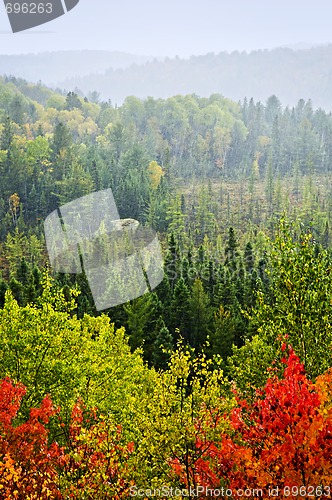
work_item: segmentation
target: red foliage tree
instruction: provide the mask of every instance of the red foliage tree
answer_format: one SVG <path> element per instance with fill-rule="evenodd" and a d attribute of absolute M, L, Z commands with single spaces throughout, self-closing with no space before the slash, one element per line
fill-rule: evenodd
<path fill-rule="evenodd" d="M 196 426 L 200 431 L 196 441 L 196 447 L 202 454 L 191 471 L 192 483 L 217 489 L 227 486 L 234 492 L 238 489 L 261 489 L 265 498 L 269 497 L 269 490 L 278 491 L 278 498 L 303 498 L 303 496 L 330 496 L 329 486 L 332 482 L 332 407 L 327 403 L 326 388 L 331 385 L 331 371 L 314 384 L 307 377 L 299 359 L 289 346 L 289 356 L 283 359 L 286 366 L 282 380 L 275 377 L 268 380 L 264 388 L 257 392 L 253 402 L 246 401 L 237 396 L 237 406 L 226 418 L 230 426 L 230 431 L 222 435 L 218 442 L 210 442 L 206 437 L 206 429 L 199 421 Z M 172 466 L 186 485 L 188 475 L 177 461 Z"/>
<path fill-rule="evenodd" d="M 84 405 L 79 401 L 73 410 L 68 432 L 66 434 L 64 423 L 62 427 L 67 438 L 66 449 L 62 448 L 55 442 L 49 444 L 49 432 L 47 428 L 50 418 L 58 413 L 47 396 L 38 408 L 32 409 L 28 420 L 24 424 L 14 425 L 26 388 L 21 384 L 14 385 L 10 379 L 0 381 L 0 500 L 44 500 L 48 499 L 59 500 L 71 498 L 76 499 L 110 499 L 117 500 L 128 497 L 129 482 L 125 478 L 127 458 L 133 450 L 133 444 L 122 445 L 121 428 L 97 417 L 96 412 L 84 410 Z"/>
<path fill-rule="evenodd" d="M 14 385 L 10 379 L 0 381 L 0 496 L 3 500 L 12 499 L 26 500 L 50 498 L 56 499 L 62 498 L 58 486 L 58 466 L 63 453 L 57 443 L 48 444 L 48 431 L 45 426 L 49 421 L 50 417 L 55 415 L 57 411 L 52 405 L 51 401 L 47 396 L 42 402 L 39 408 L 31 409 L 28 421 L 16 427 L 13 423 L 20 407 L 21 401 L 26 392 L 25 387 L 20 384 Z"/>
<path fill-rule="evenodd" d="M 65 498 L 79 499 L 79 498 L 120 500 L 129 497 L 129 487 L 133 484 L 125 479 L 128 475 L 127 464 L 128 458 L 134 447 L 133 443 L 123 444 L 121 427 L 115 425 L 107 419 L 98 418 L 95 411 L 91 410 L 87 411 L 83 403 L 79 401 L 73 408 L 67 441 L 67 451 L 61 475 L 66 479 L 64 490 L 66 494 Z"/>

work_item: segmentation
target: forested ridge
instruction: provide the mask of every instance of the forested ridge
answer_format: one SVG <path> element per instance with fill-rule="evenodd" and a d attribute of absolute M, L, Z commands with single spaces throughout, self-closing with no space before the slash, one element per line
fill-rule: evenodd
<path fill-rule="evenodd" d="M 93 74 L 101 74 L 110 67 L 116 69 L 129 67 L 134 64 L 143 64 L 153 57 L 140 56 L 117 51 L 99 50 L 62 50 L 58 51 L 6 55 L 0 53 L 0 60 L 1 74 L 13 75 L 23 78 L 32 82 L 37 82 L 41 80 L 45 84 L 55 86 L 64 80 L 70 77 L 75 77 Z"/>
<path fill-rule="evenodd" d="M 331 63 L 332 45 L 328 44 L 303 50 L 295 50 L 285 47 L 281 47 L 270 50 L 255 50 L 250 52 L 240 51 L 213 53 L 192 56 L 188 59 L 177 57 L 151 60 L 141 64 L 134 64 L 125 68 L 110 67 L 102 74 L 80 75 L 69 77 L 58 83 L 59 87 L 69 89 L 77 87 L 84 92 L 94 89 L 100 93 L 103 99 L 111 99 L 113 103 L 122 104 L 125 98 L 131 94 L 144 99 L 149 96 L 167 98 L 177 94 L 190 94 L 194 92 L 202 96 L 207 97 L 214 93 L 220 93 L 234 100 L 242 100 L 244 96 L 265 102 L 271 94 L 276 94 L 285 105 L 295 106 L 299 99 L 312 99 L 315 107 L 321 107 L 328 112 L 332 110 L 331 89 L 331 80 L 332 70 Z"/>
<path fill-rule="evenodd" d="M 217 94 L 202 98 L 194 94 L 163 99 L 127 97 L 121 107 L 102 101 L 96 91 L 85 99 L 73 91 L 63 94 L 12 76 L 0 78 L 0 433 L 0 497 L 6 499 L 117 499 L 135 496 L 168 498 L 171 488 L 181 490 L 183 498 L 194 498 L 195 487 L 231 490 L 229 497 L 238 498 L 240 488 L 261 488 L 263 498 L 269 498 L 269 488 L 279 488 L 279 498 L 295 497 L 303 499 L 303 488 L 312 487 L 316 499 L 330 496 L 332 411 L 331 380 L 331 319 L 332 115 L 302 99 L 289 109 L 274 94 L 263 103 L 245 99 L 237 103 Z M 45 218 L 60 206 L 81 196 L 108 188 L 112 189 L 121 218 L 133 218 L 157 231 L 163 249 L 165 274 L 162 283 L 152 292 L 101 313 L 97 313 L 85 274 L 54 273 L 48 262 L 43 225 Z M 201 498 L 211 498 L 207 491 L 200 490 Z"/>

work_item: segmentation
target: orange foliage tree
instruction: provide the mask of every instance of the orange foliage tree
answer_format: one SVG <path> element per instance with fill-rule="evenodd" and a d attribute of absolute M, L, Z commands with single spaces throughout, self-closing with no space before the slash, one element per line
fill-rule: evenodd
<path fill-rule="evenodd" d="M 20 407 L 21 401 L 26 392 L 25 387 L 20 384 L 14 385 L 10 379 L 0 381 L 0 497 L 4 500 L 10 500 L 14 499 L 27 500 L 50 498 L 62 498 L 58 486 L 58 472 L 57 467 L 64 453 L 56 443 L 48 444 L 48 431 L 45 426 L 49 421 L 50 417 L 55 415 L 57 411 L 48 397 L 44 399 L 39 408 L 31 409 L 29 418 L 25 423 L 15 426 L 14 422 Z"/>
<path fill-rule="evenodd" d="M 195 423 L 199 431 L 195 446 L 200 452 L 200 457 L 190 471 L 192 483 L 207 488 L 217 489 L 223 487 L 230 488 L 236 498 L 236 491 L 240 489 L 260 489 L 264 498 L 269 498 L 272 493 L 277 493 L 278 498 L 303 498 L 303 496 L 330 497 L 330 485 L 332 481 L 332 410 L 328 393 L 332 383 L 332 375 L 331 371 L 318 378 L 315 383 L 309 380 L 299 359 L 290 346 L 288 356 L 282 360 L 286 365 L 282 379 L 275 376 L 269 379 L 262 390 L 257 391 L 253 401 L 242 400 L 236 392 L 237 405 L 228 416 L 222 417 L 228 420 L 229 430 L 215 442 L 209 441 L 206 436 L 207 427 L 199 422 Z M 178 461 L 173 461 L 173 467 L 183 484 L 187 485 L 188 471 L 185 471 Z M 284 343 L 282 349 L 287 349 Z M 210 425 L 216 425 L 213 420 Z"/>
<path fill-rule="evenodd" d="M 20 425 L 15 425 L 22 399 L 27 389 L 21 384 L 15 384 L 9 379 L 0 381 L 0 500 L 41 500 L 52 499 L 56 500 L 72 498 L 76 500 L 83 498 L 106 500 L 110 499 L 117 500 L 128 497 L 128 491 L 131 484 L 125 478 L 127 460 L 133 449 L 133 444 L 122 445 L 121 427 L 112 425 L 108 420 L 97 416 L 95 411 L 85 411 L 83 403 L 78 402 L 73 409 L 69 426 L 61 425 L 66 445 L 61 448 L 57 442 L 49 443 L 49 432 L 47 426 L 51 417 L 55 417 L 60 410 L 53 407 L 51 399 L 47 397 L 43 400 L 39 408 L 32 409 L 28 420 Z"/>
<path fill-rule="evenodd" d="M 115 425 L 107 418 L 98 417 L 95 410 L 87 410 L 80 400 L 73 409 L 67 439 L 67 452 L 62 463 L 61 477 L 62 485 L 61 489 L 65 494 L 64 498 L 83 499 L 117 500 L 129 498 L 129 487 L 134 484 L 126 479 L 129 473 L 127 463 L 128 459 L 134 448 L 134 443 L 122 444 L 122 427 Z"/>

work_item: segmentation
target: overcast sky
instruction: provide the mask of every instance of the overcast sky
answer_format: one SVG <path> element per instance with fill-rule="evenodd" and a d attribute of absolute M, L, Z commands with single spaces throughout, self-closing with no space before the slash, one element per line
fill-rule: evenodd
<path fill-rule="evenodd" d="M 305 42 L 311 44 L 319 44 L 332 42 L 332 0 L 164 0 L 83 0 L 69 13 L 41 27 L 12 35 L 4 6 L 0 0 L 0 53 L 5 54 L 37 52 L 49 50 L 90 49 L 118 50 L 134 54 L 164 56 L 188 56 L 223 51 L 260 49 Z"/>

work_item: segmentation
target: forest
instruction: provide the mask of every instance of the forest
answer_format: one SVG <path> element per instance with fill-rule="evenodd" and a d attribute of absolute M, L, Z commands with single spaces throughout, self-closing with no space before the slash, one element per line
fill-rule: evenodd
<path fill-rule="evenodd" d="M 273 94 L 277 95 L 283 104 L 294 107 L 301 98 L 307 100 L 311 99 L 315 107 L 321 107 L 328 112 L 332 111 L 331 86 L 332 65 L 331 67 L 332 44 L 302 48 L 281 47 L 269 50 L 264 50 L 223 52 L 192 56 L 188 58 L 178 57 L 167 57 L 139 56 L 121 52 L 102 50 L 67 50 L 14 55 L 0 55 L 1 74 L 14 75 L 32 82 L 42 82 L 55 88 L 66 89 L 65 94 L 73 90 L 84 98 L 92 99 L 91 90 L 103 100 L 111 100 L 114 105 L 122 105 L 127 96 L 134 95 L 143 99 L 150 97 L 165 99 L 178 94 L 186 95 L 194 93 L 207 98 L 216 93 L 222 94 L 236 101 L 243 100 L 243 96 L 264 102 Z"/>
<path fill-rule="evenodd" d="M 101 99 L 97 91 L 84 98 L 75 90 L 63 93 L 10 76 L 0 78 L 0 497 L 6 500 L 163 498 L 271 498 L 330 498 L 332 437 L 332 271 L 331 233 L 332 215 L 332 115 L 320 108 L 315 110 L 309 98 L 289 108 L 274 94 L 263 103 L 250 98 L 235 102 L 216 93 L 204 98 L 192 93 L 163 99 L 127 97 L 120 107 Z M 157 288 L 137 299 L 101 312 L 97 311 L 85 274 L 56 273 L 49 264 L 43 224 L 48 214 L 74 199 L 111 187 L 121 218 L 132 218 L 157 232 L 164 256 L 164 278 Z"/>
<path fill-rule="evenodd" d="M 0 60 L 1 74 L 14 75 L 25 79 L 32 82 L 37 82 L 41 80 L 45 85 L 57 85 L 61 82 L 71 77 L 84 76 L 90 75 L 91 73 L 102 74 L 110 68 L 116 69 L 125 68 L 137 64 L 143 64 L 152 58 L 130 54 L 124 52 L 103 50 L 61 50 L 57 51 L 22 54 L 14 54 L 8 55 L 0 54 Z"/>
<path fill-rule="evenodd" d="M 177 94 L 187 94 L 196 93 L 205 98 L 215 93 L 221 93 L 236 101 L 241 100 L 246 96 L 265 102 L 271 94 L 277 95 L 284 105 L 295 106 L 300 98 L 307 100 L 311 98 L 315 106 L 321 107 L 327 111 L 332 111 L 331 88 L 332 69 L 331 65 L 332 45 L 328 44 L 299 50 L 286 47 L 280 47 L 269 50 L 263 50 L 223 52 L 191 56 L 190 58 L 176 57 L 159 58 L 137 61 L 125 67 L 116 67 L 111 56 L 107 68 L 96 71 L 94 62 L 89 75 L 81 69 L 73 75 L 72 67 L 76 67 L 75 61 L 65 78 L 51 81 L 61 88 L 72 89 L 77 87 L 87 94 L 91 88 L 97 90 L 103 99 L 111 99 L 113 103 L 122 104 L 128 95 L 134 95 L 141 98 L 152 96 L 156 98 L 167 98 Z M 44 62 L 45 73 L 36 73 L 33 65 L 26 67 L 30 56 L 25 56 L 25 64 L 21 70 L 20 76 L 38 81 L 40 74 L 48 74 L 49 69 Z M 10 73 L 7 64 L 5 71 Z M 63 73 L 60 68 L 59 75 Z"/>

